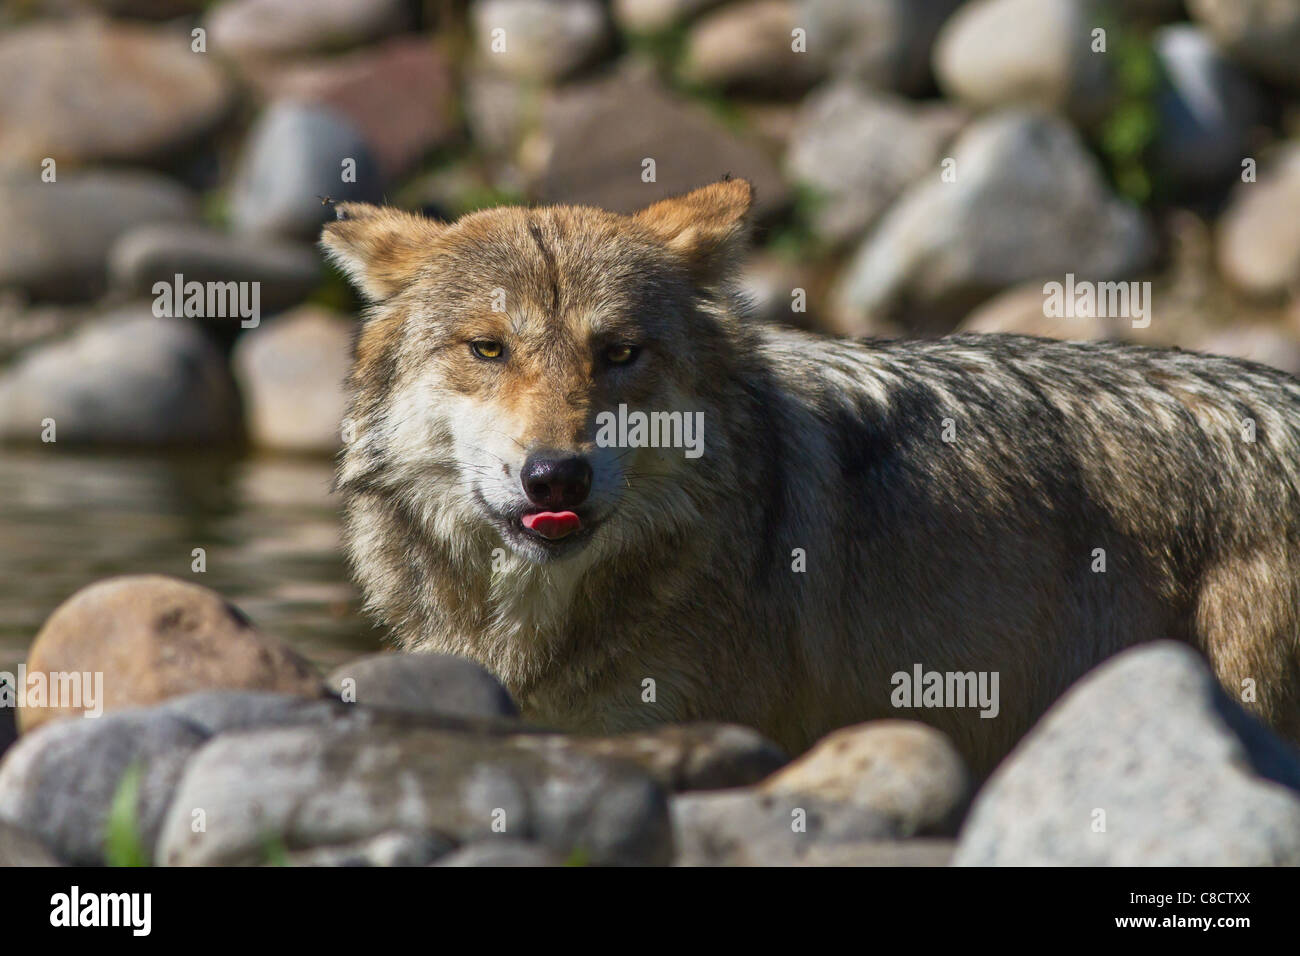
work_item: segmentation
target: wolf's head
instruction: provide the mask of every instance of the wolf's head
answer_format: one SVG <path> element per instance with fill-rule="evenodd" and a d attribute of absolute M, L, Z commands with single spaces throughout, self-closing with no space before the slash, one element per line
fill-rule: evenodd
<path fill-rule="evenodd" d="M 645 532 L 683 524 L 699 506 L 688 472 L 699 468 L 701 407 L 731 355 L 724 292 L 730 270 L 745 244 L 752 189 L 744 180 L 727 180 L 651 206 L 630 217 L 585 207 L 499 208 L 470 214 L 450 224 L 392 209 L 348 202 L 325 228 L 321 244 L 371 304 L 357 343 L 341 485 L 387 495 L 432 537 L 455 549 L 504 546 L 513 559 L 539 565 L 584 554 L 584 564 L 636 540 Z"/>

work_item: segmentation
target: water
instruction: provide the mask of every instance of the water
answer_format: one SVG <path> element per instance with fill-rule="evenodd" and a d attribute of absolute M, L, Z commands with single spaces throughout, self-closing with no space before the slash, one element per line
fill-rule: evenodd
<path fill-rule="evenodd" d="M 358 594 L 349 581 L 341 556 L 339 503 L 329 490 L 333 470 L 329 461 L 297 458 L 87 453 L 53 444 L 30 449 L 0 448 L 0 669 L 8 669 L 24 658 L 28 647 L 51 610 L 80 588 L 114 574 L 163 573 L 212 588 L 239 606 L 265 633 L 284 640 L 324 669 L 382 646 L 381 635 L 358 615 Z M 191 571 L 193 549 L 206 549 L 206 574 Z"/>

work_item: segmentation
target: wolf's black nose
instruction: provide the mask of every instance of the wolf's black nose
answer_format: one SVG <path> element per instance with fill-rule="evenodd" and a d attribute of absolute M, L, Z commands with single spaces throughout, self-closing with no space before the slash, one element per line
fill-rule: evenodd
<path fill-rule="evenodd" d="M 592 469 L 586 458 L 546 452 L 540 452 L 529 456 L 522 470 L 522 481 L 524 489 L 530 501 L 539 506 L 552 510 L 574 508 L 585 500 L 589 492 L 592 479 Z"/>

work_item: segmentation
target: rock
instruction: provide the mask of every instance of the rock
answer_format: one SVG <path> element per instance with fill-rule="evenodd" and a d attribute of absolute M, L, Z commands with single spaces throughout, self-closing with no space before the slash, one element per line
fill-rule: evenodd
<path fill-rule="evenodd" d="M 105 842 L 110 809 L 128 771 L 135 766 L 140 774 L 135 817 L 135 836 L 152 859 L 163 817 L 186 760 L 204 742 L 204 734 L 183 720 L 149 711 L 133 711 L 90 719 L 55 721 L 21 737 L 0 763 L 0 819 L 20 826 L 43 840 L 60 858 L 75 866 L 105 865 Z"/>
<path fill-rule="evenodd" d="M 273 313 L 305 300 L 323 280 L 319 255 L 308 245 L 253 238 L 239 238 L 195 224 L 162 224 L 141 225 L 124 234 L 113 244 L 108 257 L 109 280 L 118 289 L 131 296 L 153 297 L 155 283 L 163 282 L 172 287 L 178 273 L 184 282 L 256 283 L 259 315 Z"/>
<path fill-rule="evenodd" d="M 141 223 L 191 221 L 198 211 L 190 195 L 183 187 L 157 175 L 134 172 L 98 172 L 81 174 L 66 172 L 53 183 L 41 183 L 30 177 L 0 179 L 0 204 L 5 208 L 9 226 L 0 239 L 0 288 L 17 288 L 37 298 L 68 300 L 91 299 L 102 293 L 107 285 L 106 261 L 110 247 L 120 236 Z"/>
<path fill-rule="evenodd" d="M 671 849 L 665 794 L 648 776 L 631 766 L 571 752 L 528 751 L 498 737 L 431 730 L 284 728 L 219 736 L 194 756 L 171 806 L 160 843 L 160 860 L 171 865 L 247 864 L 261 862 L 268 839 L 296 849 L 348 843 L 396 829 L 438 832 L 460 844 L 494 837 L 494 823 L 511 837 L 539 842 L 567 858 L 577 850 L 592 864 L 659 864 L 667 862 Z M 195 833 L 189 824 L 194 807 L 206 809 L 207 832 Z"/>
<path fill-rule="evenodd" d="M 1043 282 L 1031 282 L 1010 289 L 985 302 L 967 316 L 958 327 L 960 332 L 1022 334 L 1076 341 L 1119 340 L 1125 338 L 1127 318 L 1115 316 L 1077 316 L 1055 317 L 1046 313 L 1047 294 Z"/>
<path fill-rule="evenodd" d="M 785 164 L 791 176 L 813 194 L 812 225 L 818 237 L 835 246 L 860 237 L 910 182 L 937 170 L 944 146 L 957 133 L 965 116 L 947 107 L 919 106 L 891 95 L 872 93 L 851 80 L 830 83 L 804 99 L 792 133 Z"/>
<path fill-rule="evenodd" d="M 384 176 L 390 180 L 412 169 L 431 149 L 451 143 L 458 134 L 453 69 L 448 57 L 432 36 L 401 36 L 355 52 L 288 66 L 274 74 L 268 85 L 273 98 L 320 105 L 347 119 L 362 134 Z M 391 95 L 393 90 L 402 90 L 402 96 Z"/>
<path fill-rule="evenodd" d="M 1280 329 L 1262 325 L 1235 325 L 1195 337 L 1190 344 L 1190 348 L 1200 351 L 1239 358 L 1272 366 L 1283 370 L 1294 376 L 1300 376 L 1300 344 L 1295 335 Z"/>
<path fill-rule="evenodd" d="M 107 712 L 147 706 L 194 691 L 221 688 L 264 690 L 318 697 L 321 683 L 310 665 L 297 654 L 258 633 L 238 609 L 205 587 L 162 576 L 140 575 L 111 578 L 83 588 L 56 609 L 36 637 L 27 660 L 28 673 L 90 672 L 103 673 L 103 709 Z M 22 707 L 18 721 L 25 734 L 48 720 L 80 714 L 85 707 L 52 706 L 40 709 Z"/>
<path fill-rule="evenodd" d="M 350 844 L 318 847 L 303 851 L 288 853 L 282 863 L 289 866 L 342 867 L 413 867 L 430 865 L 453 850 L 453 843 L 435 833 L 392 831 Z"/>
<path fill-rule="evenodd" d="M 240 434 L 238 398 L 223 356 L 191 319 L 157 317 L 136 307 L 90 321 L 67 340 L 44 345 L 23 354 L 0 374 L 0 440 L 39 442 L 47 419 L 55 422 L 57 443 L 154 446 L 209 445 L 233 442 Z"/>
<path fill-rule="evenodd" d="M 686 83 L 719 88 L 727 92 L 782 97 L 797 96 L 818 80 L 825 69 L 825 61 L 793 48 L 792 32 L 798 25 L 794 0 L 746 0 L 720 8 L 704 16 L 692 26 L 687 37 L 680 67 L 680 76 Z"/>
<path fill-rule="evenodd" d="M 765 793 L 749 788 L 729 791 L 689 793 L 671 798 L 675 866 L 778 866 L 801 865 L 812 855 L 833 848 L 843 853 L 866 853 L 871 845 L 901 836 L 884 813 L 803 794 Z"/>
<path fill-rule="evenodd" d="M 1084 676 L 1047 713 L 990 778 L 978 795 L 960 837 L 954 865 L 1179 866 L 1255 866 L 1300 864 L 1300 754 L 1244 712 L 1221 688 L 1198 654 L 1182 644 L 1159 642 L 1127 650 Z"/>
<path fill-rule="evenodd" d="M 313 306 L 306 306 L 269 321 L 239 338 L 232 355 L 232 367 L 243 396 L 249 437 L 253 443 L 262 447 L 296 451 L 334 452 L 341 446 L 341 423 L 347 406 L 343 383 L 351 366 L 352 342 L 357 327 L 354 321 Z"/>
<path fill-rule="evenodd" d="M 565 858 L 539 844 L 499 837 L 484 840 L 462 848 L 438 860 L 434 865 L 442 867 L 548 867 L 564 865 Z"/>
<path fill-rule="evenodd" d="M 342 694 L 344 700 L 375 707 L 413 712 L 472 717 L 519 717 L 518 707 L 500 682 L 481 666 L 466 659 L 440 654 L 380 653 L 363 657 L 340 666 L 328 675 L 325 682 L 332 691 Z"/>
<path fill-rule="evenodd" d="M 786 203 L 789 194 L 775 165 L 754 145 L 720 126 L 711 116 L 663 91 L 650 80 L 627 73 L 561 90 L 543 111 L 541 135 L 546 144 L 538 150 L 548 157 L 539 180 L 542 201 L 592 205 L 627 214 L 656 201 L 720 179 L 726 172 L 750 180 L 756 188 L 756 214 L 761 218 Z M 655 182 L 643 182 L 644 159 L 655 161 Z M 629 101 L 637 104 L 636 110 L 627 109 Z"/>
<path fill-rule="evenodd" d="M 884 216 L 850 262 L 832 294 L 833 320 L 839 331 L 854 335 L 880 318 L 899 317 L 913 330 L 946 331 L 979 302 L 1008 286 L 1033 278 L 1060 278 L 1069 273 L 1094 281 L 1118 278 L 1141 270 L 1155 255 L 1155 238 L 1142 214 L 1110 193 L 1097 163 L 1070 127 L 1050 114 L 1010 110 L 978 120 L 964 131 L 952 148 L 951 183 L 939 172 L 910 186 Z"/>
<path fill-rule="evenodd" d="M 376 163 L 360 131 L 336 111 L 317 105 L 280 101 L 271 104 L 251 129 L 238 162 L 230 194 L 231 222 L 237 232 L 315 240 L 322 224 L 334 215 L 322 196 L 339 201 L 378 202 L 382 196 L 383 183 Z"/>
<path fill-rule="evenodd" d="M 937 730 L 913 721 L 881 720 L 844 728 L 823 738 L 811 750 L 762 782 L 757 789 L 765 794 L 812 795 L 830 802 L 846 803 L 884 815 L 903 836 L 952 833 L 968 803 L 971 782 L 969 773 L 951 741 Z"/>
<path fill-rule="evenodd" d="M 522 749 L 556 753 L 577 752 L 636 764 L 668 791 L 707 790 L 746 786 L 763 779 L 786 763 L 788 758 L 780 748 L 753 729 L 737 725 L 696 723 L 664 726 L 603 737 L 569 736 L 542 734 L 515 738 L 513 742 Z"/>
<path fill-rule="evenodd" d="M 1285 0 L 1187 0 L 1188 12 L 1209 31 L 1219 48 L 1223 50 L 1235 61 L 1244 65 L 1269 82 L 1300 89 L 1300 58 L 1296 55 L 1300 46 L 1300 6 Z"/>
<path fill-rule="evenodd" d="M 912 95 L 924 95 L 932 82 L 930 69 L 931 49 L 940 27 L 963 0 L 799 0 L 796 10 L 796 22 L 806 27 L 808 54 L 821 61 L 828 73 L 857 78 L 870 87 Z"/>
<path fill-rule="evenodd" d="M 66 21 L 40 23 L 9 30 L 0 38 L 0 87 L 8 91 L 0 105 L 0 166 L 17 169 L 36 183 L 45 157 L 56 160 L 59 179 L 75 166 L 99 162 L 161 161 L 199 141 L 220 123 L 233 103 L 233 86 L 213 59 L 191 52 L 188 31 L 80 18 Z"/>
<path fill-rule="evenodd" d="M 1099 25 L 1096 10 L 1088 0 L 975 0 L 958 9 L 941 29 L 934 48 L 934 72 L 944 92 L 979 110 L 1018 104 L 1060 111 L 1085 125 L 1100 119 L 1109 106 L 1114 92 L 1108 54 L 1093 52 L 1091 31 Z"/>
<path fill-rule="evenodd" d="M 1188 24 L 1176 24 L 1160 28 L 1154 36 L 1154 46 L 1165 80 L 1157 97 L 1158 133 L 1152 148 L 1154 162 L 1164 186 L 1172 190 L 1194 191 L 1221 186 L 1240 174 L 1242 160 L 1248 155 L 1252 128 L 1262 115 L 1261 97 L 1250 79 L 1220 53 L 1202 31 Z"/>
<path fill-rule="evenodd" d="M 204 24 L 208 32 L 208 51 L 239 59 L 261 59 L 332 51 L 362 44 L 404 30 L 410 23 L 409 5 L 400 0 L 314 0 L 309 6 L 294 0 L 226 0 L 213 6 Z"/>
<path fill-rule="evenodd" d="M 63 865 L 39 839 L 15 825 L 0 822 L 0 868 L 9 867 L 53 867 Z"/>
<path fill-rule="evenodd" d="M 573 74 L 596 59 L 608 46 L 610 30 L 604 5 L 596 0 L 476 0 L 470 11 L 475 41 L 481 60 L 497 71 L 517 79 L 543 83 L 552 82 Z"/>
<path fill-rule="evenodd" d="M 1219 221 L 1217 251 L 1219 270 L 1230 283 L 1251 296 L 1278 297 L 1300 289 L 1300 217 L 1295 213 L 1300 207 L 1300 143 L 1292 143 L 1285 149 L 1274 164 L 1263 169 L 1256 181 L 1238 185 Z"/>
<path fill-rule="evenodd" d="M 636 34 L 657 34 L 694 17 L 704 11 L 719 5 L 724 0 L 613 0 L 613 14 L 616 22 L 622 30 Z"/>

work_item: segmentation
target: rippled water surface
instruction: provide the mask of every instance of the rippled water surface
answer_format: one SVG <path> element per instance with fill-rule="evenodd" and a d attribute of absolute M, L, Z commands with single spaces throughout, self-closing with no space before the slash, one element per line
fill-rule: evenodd
<path fill-rule="evenodd" d="M 338 500 L 329 492 L 332 464 L 324 460 L 196 456 L 174 457 L 88 453 L 48 445 L 29 450 L 0 449 L 0 669 L 18 663 L 49 612 L 82 586 L 108 576 L 131 573 L 164 573 L 211 587 L 241 607 L 263 631 L 286 641 L 324 667 L 380 647 L 380 635 L 359 616 L 357 593 L 348 580 L 340 552 Z M 193 549 L 206 549 L 207 573 L 192 573 Z"/>

